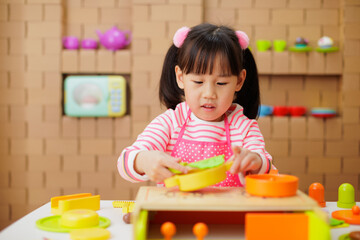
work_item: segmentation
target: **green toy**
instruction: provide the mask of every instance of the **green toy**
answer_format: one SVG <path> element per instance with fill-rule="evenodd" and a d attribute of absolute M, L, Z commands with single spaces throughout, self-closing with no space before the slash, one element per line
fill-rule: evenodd
<path fill-rule="evenodd" d="M 180 165 L 184 166 L 189 167 L 190 170 L 202 170 L 212 168 L 219 166 L 225 162 L 225 155 L 221 155 L 206 159 L 191 163 L 181 162 L 180 161 Z M 176 174 L 180 174 L 183 173 L 175 169 L 169 168 L 170 171 Z"/>

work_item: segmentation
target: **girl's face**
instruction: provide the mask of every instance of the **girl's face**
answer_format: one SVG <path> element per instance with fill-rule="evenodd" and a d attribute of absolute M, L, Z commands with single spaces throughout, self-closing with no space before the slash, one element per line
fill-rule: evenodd
<path fill-rule="evenodd" d="M 179 88 L 183 89 L 185 94 L 185 100 L 194 114 L 200 119 L 207 121 L 222 121 L 224 114 L 232 104 L 235 93 L 240 90 L 244 82 L 246 75 L 246 70 L 242 70 L 239 76 L 231 75 L 224 75 L 219 63 L 219 57 L 216 57 L 214 63 L 214 68 L 211 75 L 209 73 L 203 74 L 195 74 L 191 73 L 187 74 L 183 73 L 179 66 L 175 66 L 175 70 L 177 81 Z"/>

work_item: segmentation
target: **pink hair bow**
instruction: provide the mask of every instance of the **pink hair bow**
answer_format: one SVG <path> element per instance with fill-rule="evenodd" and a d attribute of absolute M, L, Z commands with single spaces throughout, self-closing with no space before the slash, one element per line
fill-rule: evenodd
<path fill-rule="evenodd" d="M 239 42 L 240 45 L 242 49 L 246 49 L 248 47 L 249 43 L 249 38 L 245 32 L 241 31 L 235 31 L 236 34 L 238 38 Z"/>
<path fill-rule="evenodd" d="M 174 45 L 178 48 L 180 48 L 182 45 L 188 34 L 190 30 L 190 28 L 185 26 L 180 28 L 179 28 L 174 35 L 173 40 Z"/>

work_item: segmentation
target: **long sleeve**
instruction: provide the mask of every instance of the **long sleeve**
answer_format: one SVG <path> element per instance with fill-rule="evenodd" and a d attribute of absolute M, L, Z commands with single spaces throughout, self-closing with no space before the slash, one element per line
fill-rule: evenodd
<path fill-rule="evenodd" d="M 125 179 L 129 181 L 134 182 L 144 181 L 148 180 L 147 176 L 138 174 L 134 169 L 134 161 L 137 154 L 141 151 L 145 151 L 156 150 L 165 152 L 168 144 L 170 140 L 171 123 L 171 119 L 168 114 L 164 113 L 153 120 L 138 137 L 134 144 L 124 149 L 121 154 L 118 160 L 118 170 L 121 176 Z"/>
<path fill-rule="evenodd" d="M 267 173 L 270 171 L 271 167 L 272 158 L 270 154 L 265 150 L 265 142 L 263 137 L 260 131 L 258 124 L 255 120 L 252 120 L 247 132 L 243 141 L 243 147 L 253 152 L 255 152 L 259 154 L 262 159 L 263 163 L 259 173 Z"/>

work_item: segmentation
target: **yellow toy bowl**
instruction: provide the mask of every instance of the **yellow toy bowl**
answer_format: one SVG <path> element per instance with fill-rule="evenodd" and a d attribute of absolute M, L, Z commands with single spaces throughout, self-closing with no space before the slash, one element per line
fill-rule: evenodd
<path fill-rule="evenodd" d="M 58 215 L 47 217 L 40 219 L 36 222 L 36 226 L 40 229 L 47 231 L 58 232 L 69 232 L 74 229 L 78 229 L 96 227 L 107 228 L 110 224 L 110 220 L 107 218 L 99 216 L 95 211 L 87 209 L 73 209 L 75 210 L 70 210 L 66 212 L 62 215 Z"/>
<path fill-rule="evenodd" d="M 226 173 L 230 168 L 233 162 L 232 161 L 221 165 L 217 167 L 212 168 L 182 175 L 175 175 L 172 177 L 165 179 L 164 182 L 165 186 L 169 188 L 173 187 L 178 186 L 180 191 L 193 191 L 201 189 L 218 183 L 226 179 Z"/>

